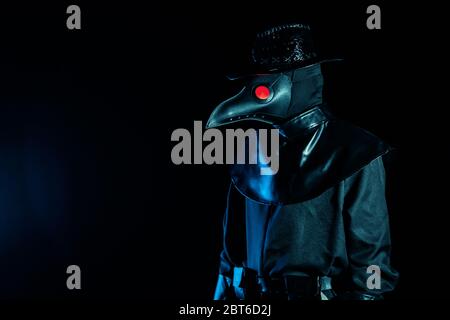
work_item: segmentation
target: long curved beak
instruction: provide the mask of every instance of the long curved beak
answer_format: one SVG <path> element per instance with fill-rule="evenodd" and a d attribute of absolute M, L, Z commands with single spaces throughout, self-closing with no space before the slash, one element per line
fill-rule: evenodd
<path fill-rule="evenodd" d="M 219 127 L 237 122 L 250 120 L 273 124 L 281 120 L 286 113 L 289 106 L 291 95 L 291 83 L 287 77 L 283 75 L 277 75 L 276 79 L 263 77 L 255 79 L 258 81 L 251 83 L 245 87 L 236 95 L 219 104 L 212 112 L 206 125 L 206 129 Z M 253 89 L 259 83 L 270 84 L 271 95 L 266 101 L 260 101 L 254 96 Z"/>

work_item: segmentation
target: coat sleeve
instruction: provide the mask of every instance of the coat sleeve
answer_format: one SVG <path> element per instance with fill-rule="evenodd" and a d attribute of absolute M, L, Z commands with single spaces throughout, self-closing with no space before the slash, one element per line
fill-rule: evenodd
<path fill-rule="evenodd" d="M 232 183 L 230 185 L 227 200 L 227 205 L 224 216 L 223 223 L 223 247 L 220 256 L 219 274 L 214 295 L 214 300 L 224 300 L 229 298 L 232 290 L 230 281 L 233 276 L 233 270 L 234 266 L 241 266 L 246 257 L 245 244 L 245 211 L 244 207 L 245 203 L 242 197 Z"/>
<path fill-rule="evenodd" d="M 399 275 L 392 267 L 390 263 L 391 244 L 388 213 L 385 194 L 385 172 L 381 156 L 344 181 L 345 190 L 344 209 L 344 215 L 347 249 L 350 268 L 350 294 L 354 299 L 369 297 L 382 297 L 383 293 L 394 290 Z M 380 280 L 378 283 L 374 274 L 379 270 Z"/>

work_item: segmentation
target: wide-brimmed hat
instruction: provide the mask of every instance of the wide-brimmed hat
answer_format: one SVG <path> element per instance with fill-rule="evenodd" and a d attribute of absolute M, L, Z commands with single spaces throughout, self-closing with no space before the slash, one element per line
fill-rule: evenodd
<path fill-rule="evenodd" d="M 261 32 L 257 33 L 251 51 L 250 58 L 250 62 L 246 68 L 237 73 L 226 75 L 230 79 L 236 79 L 257 74 L 276 73 L 308 66 L 315 64 L 343 60 L 336 58 L 320 57 L 315 50 L 312 38 L 312 34 L 310 26 L 306 24 L 295 23 L 293 24 L 286 24 L 272 27 Z"/>

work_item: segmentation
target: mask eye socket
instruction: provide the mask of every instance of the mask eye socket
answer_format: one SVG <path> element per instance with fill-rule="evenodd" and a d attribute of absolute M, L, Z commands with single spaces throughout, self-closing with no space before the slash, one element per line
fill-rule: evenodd
<path fill-rule="evenodd" d="M 259 100 L 264 101 L 268 100 L 271 96 L 271 91 L 269 87 L 265 85 L 259 85 L 255 87 L 254 92 L 254 96 Z"/>

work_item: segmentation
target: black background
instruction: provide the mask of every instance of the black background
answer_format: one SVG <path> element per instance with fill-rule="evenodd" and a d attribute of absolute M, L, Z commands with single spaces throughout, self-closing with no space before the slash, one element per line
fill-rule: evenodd
<path fill-rule="evenodd" d="M 239 84 L 228 81 L 224 75 L 242 66 L 253 32 L 267 25 L 303 20 L 312 23 L 318 49 L 324 55 L 344 58 L 345 62 L 325 68 L 328 100 L 337 114 L 373 132 L 397 148 L 395 160 L 388 172 L 394 264 L 401 273 L 400 286 L 390 298 L 442 298 L 446 291 L 438 277 L 446 272 L 447 232 L 447 197 L 448 165 L 445 105 L 440 98 L 446 91 L 444 53 L 439 48 L 444 40 L 440 6 L 434 5 L 414 5 L 409 2 L 386 2 L 314 1 L 314 5 L 304 1 L 278 2 L 214 2 L 209 4 L 141 2 L 93 3 L 77 1 L 82 13 L 82 30 L 68 31 L 66 26 L 68 2 L 1 5 L 0 14 L 0 299 L 174 299 L 178 301 L 210 301 L 217 274 L 222 218 L 228 181 L 225 167 L 204 165 L 176 166 L 171 163 L 171 131 L 181 127 L 192 130 L 194 120 L 206 120 L 213 107 L 239 89 Z M 72 264 L 80 265 L 82 272 L 82 291 L 69 291 L 66 287 L 66 267 Z M 374 2 L 382 8 L 382 30 L 366 29 L 366 7 Z"/>

